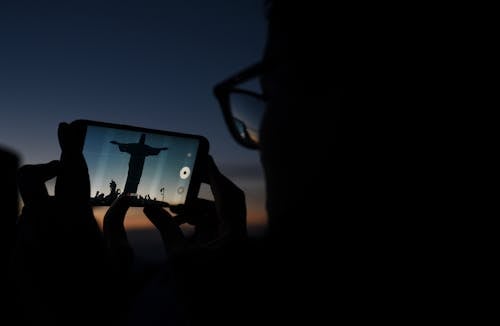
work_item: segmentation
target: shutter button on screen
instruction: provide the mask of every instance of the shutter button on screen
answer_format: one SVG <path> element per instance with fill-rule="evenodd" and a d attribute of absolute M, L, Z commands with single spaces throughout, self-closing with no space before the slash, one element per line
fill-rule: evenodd
<path fill-rule="evenodd" d="M 189 177 L 190 173 L 190 168 L 186 166 L 184 167 L 180 170 L 180 177 L 181 179 L 185 179 Z"/>

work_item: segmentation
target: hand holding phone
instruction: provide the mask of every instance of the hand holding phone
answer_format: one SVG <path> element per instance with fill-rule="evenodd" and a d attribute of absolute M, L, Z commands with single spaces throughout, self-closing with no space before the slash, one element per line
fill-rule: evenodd
<path fill-rule="evenodd" d="M 199 169 L 208 155 L 208 142 L 206 138 L 200 135 L 189 134 L 87 120 L 78 120 L 73 123 L 82 130 L 79 134 L 83 135 L 83 154 L 88 166 L 91 188 L 91 196 L 90 201 L 93 206 L 109 206 L 120 195 L 124 193 L 135 198 L 131 202 L 131 206 L 143 206 L 149 203 L 153 203 L 166 207 L 170 206 L 185 205 L 197 197 L 201 181 Z"/>

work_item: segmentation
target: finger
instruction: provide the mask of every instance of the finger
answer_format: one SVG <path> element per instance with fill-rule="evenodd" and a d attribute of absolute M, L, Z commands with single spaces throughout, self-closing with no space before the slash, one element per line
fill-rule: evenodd
<path fill-rule="evenodd" d="M 123 225 L 124 220 L 127 212 L 131 205 L 131 197 L 126 195 L 122 195 L 115 200 L 106 212 L 104 216 L 103 222 L 105 225 L 116 224 Z"/>
<path fill-rule="evenodd" d="M 193 225 L 205 225 L 214 224 L 218 223 L 216 207 L 214 201 L 198 198 L 187 207 L 173 219 L 179 224 L 186 223 Z"/>
<path fill-rule="evenodd" d="M 69 124 L 65 122 L 61 122 L 58 127 L 58 138 L 61 149 L 64 152 L 73 152 L 78 153 L 83 151 L 84 139 L 84 135 L 85 131 L 77 126 L 77 125 L 73 123 Z"/>
<path fill-rule="evenodd" d="M 167 222 L 172 220 L 172 216 L 165 210 L 160 207 L 160 206 L 152 204 L 146 204 L 144 207 L 143 211 L 148 219 L 152 222 L 155 227 L 161 231 L 162 231 L 162 228 L 166 227 Z"/>
<path fill-rule="evenodd" d="M 236 231 L 246 233 L 246 205 L 244 192 L 230 180 L 221 173 L 215 164 L 213 159 L 210 155 L 207 161 L 207 177 L 214 197 L 217 214 L 221 220 L 222 231 Z"/>
<path fill-rule="evenodd" d="M 170 205 L 169 208 L 173 213 L 178 214 L 184 214 L 187 210 L 188 209 L 185 204 L 180 204 L 178 205 Z"/>
<path fill-rule="evenodd" d="M 66 123 L 60 123 L 58 130 L 59 141 L 62 152 L 61 153 L 60 165 L 61 163 L 60 173 L 56 181 L 55 192 L 56 197 L 66 204 L 74 206 L 88 205 L 90 196 L 90 184 L 87 165 L 82 153 L 83 145 L 83 138 L 82 131 L 75 125 L 70 125 Z"/>
<path fill-rule="evenodd" d="M 195 200 L 191 201 L 189 205 L 182 205 L 184 204 L 176 205 L 171 205 L 169 208 L 173 213 L 178 214 L 188 215 L 191 214 L 196 214 L 214 205 L 213 201 L 201 198 L 196 198 Z"/>
<path fill-rule="evenodd" d="M 185 244 L 185 239 L 184 235 L 182 231 L 176 222 L 168 212 L 160 207 L 156 205 L 146 205 L 143 210 L 146 216 L 160 232 L 166 248 L 168 249 L 172 249 Z"/>
<path fill-rule="evenodd" d="M 59 161 L 52 161 L 46 164 L 30 165 L 25 165 L 18 169 L 18 184 L 21 197 L 25 205 L 30 205 L 34 203 L 46 200 L 49 196 L 45 183 L 47 181 L 57 176 L 59 172 L 60 166 Z"/>

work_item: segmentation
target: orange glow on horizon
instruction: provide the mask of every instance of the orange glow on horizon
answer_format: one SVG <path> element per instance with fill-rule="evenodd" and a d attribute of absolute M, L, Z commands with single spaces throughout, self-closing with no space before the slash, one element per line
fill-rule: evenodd
<path fill-rule="evenodd" d="M 125 228 L 128 230 L 148 230 L 155 229 L 154 225 L 148 219 L 143 212 L 141 207 L 133 207 L 128 210 L 125 220 Z M 247 226 L 250 234 L 257 232 L 261 233 L 267 224 L 267 214 L 261 209 L 254 209 L 252 210 L 248 209 L 247 214 Z M 94 215 L 101 229 L 104 216 L 108 207 L 101 206 L 103 207 L 94 207 Z M 182 226 L 183 230 L 189 229 L 189 226 Z"/>

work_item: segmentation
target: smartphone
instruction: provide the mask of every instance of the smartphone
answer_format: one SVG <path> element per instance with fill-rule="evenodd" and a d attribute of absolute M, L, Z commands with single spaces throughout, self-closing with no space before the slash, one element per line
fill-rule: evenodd
<path fill-rule="evenodd" d="M 80 134 L 84 135 L 83 146 L 83 154 L 88 166 L 91 188 L 91 195 L 90 202 L 92 206 L 109 206 L 120 194 L 126 194 L 132 197 L 131 205 L 139 207 L 150 203 L 154 203 L 166 207 L 187 205 L 197 197 L 201 183 L 200 168 L 208 156 L 209 145 L 208 140 L 200 135 L 190 134 L 89 120 L 77 120 L 73 122 L 80 129 Z"/>

